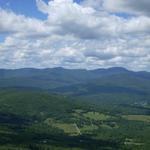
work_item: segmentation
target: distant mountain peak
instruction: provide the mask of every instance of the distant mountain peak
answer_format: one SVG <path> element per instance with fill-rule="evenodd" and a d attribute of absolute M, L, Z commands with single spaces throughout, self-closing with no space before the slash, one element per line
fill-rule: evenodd
<path fill-rule="evenodd" d="M 108 68 L 108 70 L 121 71 L 130 71 L 126 69 L 127 68 L 119 67 L 111 67 L 113 68 Z"/>

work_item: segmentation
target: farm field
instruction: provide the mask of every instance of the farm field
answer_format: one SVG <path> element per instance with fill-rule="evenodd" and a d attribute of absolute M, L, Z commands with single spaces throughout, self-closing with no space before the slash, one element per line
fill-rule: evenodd
<path fill-rule="evenodd" d="M 150 123 L 150 116 L 148 115 L 126 115 L 128 116 L 124 116 L 122 117 L 128 120 L 139 121 L 141 121 Z"/>

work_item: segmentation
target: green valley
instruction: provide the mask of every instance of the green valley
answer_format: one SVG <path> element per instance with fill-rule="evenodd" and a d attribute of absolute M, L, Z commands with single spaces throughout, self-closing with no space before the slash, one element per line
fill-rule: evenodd
<path fill-rule="evenodd" d="M 88 81 L 82 80 L 83 75 L 76 80 L 75 78 L 76 74 L 69 74 L 69 81 L 65 83 L 72 85 L 62 85 L 65 75 L 60 79 L 57 89 L 52 83 L 50 88 L 49 84 L 50 80 L 45 78 L 43 75 L 41 80 L 34 78 L 39 74 L 34 74 L 33 80 L 35 80 L 32 85 L 31 77 L 26 77 L 29 84 L 27 88 L 24 82 L 17 81 L 20 85 L 18 88 L 15 83 L 8 84 L 9 78 L 3 78 L 3 84 L 1 84 L 0 95 L 0 149 L 3 150 L 142 150 L 149 150 L 150 144 L 149 140 L 150 138 L 150 117 L 150 96 L 149 85 L 150 79 L 146 76 L 137 75 L 134 79 L 128 76 L 127 75 L 127 71 L 120 72 L 114 72 L 110 75 L 106 73 L 104 77 L 97 78 L 97 75 L 92 75 Z M 42 80 L 48 81 L 43 88 L 42 84 L 43 84 Z M 127 82 L 128 79 L 137 84 L 131 84 L 131 81 Z M 38 81 L 38 85 L 34 84 L 37 79 Z M 69 72 L 69 70 L 65 70 L 65 74 Z M 81 71 L 81 75 L 83 73 L 85 71 Z M 136 76 L 133 72 L 132 76 Z M 51 79 L 51 73 L 49 77 Z M 128 78 L 124 78 L 125 75 Z"/>

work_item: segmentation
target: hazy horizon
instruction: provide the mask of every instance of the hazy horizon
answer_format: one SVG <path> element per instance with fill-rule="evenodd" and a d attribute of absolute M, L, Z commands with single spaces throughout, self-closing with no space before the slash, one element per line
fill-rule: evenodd
<path fill-rule="evenodd" d="M 98 68 L 93 68 L 89 69 L 85 68 L 71 68 L 63 67 L 59 66 L 61 67 L 57 66 L 59 67 L 53 67 L 49 68 L 47 67 L 43 68 L 45 67 L 41 68 L 31 67 L 15 68 L 0 68 L 0 70 L 13 70 L 28 69 L 35 69 L 39 70 L 54 69 L 58 69 L 73 70 L 83 70 L 87 71 L 102 70 L 117 69 L 123 69 L 128 71 L 137 72 L 150 72 L 150 71 L 142 70 L 134 70 L 128 69 L 124 67 L 112 67 Z"/>

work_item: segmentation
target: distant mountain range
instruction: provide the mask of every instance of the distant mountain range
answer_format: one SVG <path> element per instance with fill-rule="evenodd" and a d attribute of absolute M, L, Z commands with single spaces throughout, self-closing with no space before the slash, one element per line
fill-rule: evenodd
<path fill-rule="evenodd" d="M 110 95 L 117 98 L 124 94 L 131 98 L 138 96 L 146 100 L 150 95 L 150 72 L 136 72 L 130 71 L 124 68 L 117 67 L 106 69 L 87 70 L 81 69 L 66 69 L 59 67 L 58 68 L 44 69 L 39 69 L 29 68 L 9 70 L 5 69 L 0 69 L 0 88 L 4 89 L 5 88 L 29 89 L 36 90 L 42 90 L 47 91 L 51 93 L 56 93 L 89 98 L 94 96 L 98 99 L 102 97 L 106 99 L 110 99 Z"/>

